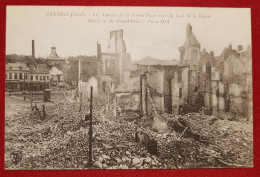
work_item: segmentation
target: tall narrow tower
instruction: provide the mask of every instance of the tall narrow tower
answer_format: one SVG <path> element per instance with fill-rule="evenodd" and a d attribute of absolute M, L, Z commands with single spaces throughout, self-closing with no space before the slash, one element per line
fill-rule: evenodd
<path fill-rule="evenodd" d="M 188 23 L 186 29 L 186 40 L 183 46 L 179 47 L 180 55 L 180 64 L 188 65 L 192 66 L 194 65 L 198 65 L 198 63 L 200 59 L 200 44 L 193 32 L 192 30 L 192 26 Z"/>
<path fill-rule="evenodd" d="M 35 59 L 35 51 L 34 40 L 32 40 L 32 56 L 31 54 L 32 59 Z"/>
<path fill-rule="evenodd" d="M 101 53 L 101 46 L 97 41 L 97 58 L 100 59 Z"/>

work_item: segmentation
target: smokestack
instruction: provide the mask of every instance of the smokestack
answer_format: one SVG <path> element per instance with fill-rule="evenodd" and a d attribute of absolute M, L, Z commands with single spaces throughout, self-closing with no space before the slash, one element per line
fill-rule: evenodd
<path fill-rule="evenodd" d="M 34 40 L 32 40 L 32 57 L 31 55 L 32 59 L 35 59 L 35 51 Z"/>
<path fill-rule="evenodd" d="M 101 46 L 97 41 L 97 58 L 99 58 L 101 54 Z"/>

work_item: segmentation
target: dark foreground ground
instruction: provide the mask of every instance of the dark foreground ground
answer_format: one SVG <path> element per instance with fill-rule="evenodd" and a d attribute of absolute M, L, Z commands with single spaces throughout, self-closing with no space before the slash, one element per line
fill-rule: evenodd
<path fill-rule="evenodd" d="M 253 167 L 253 134 L 252 121 L 248 122 L 244 120 L 238 121 L 232 121 L 216 119 L 212 117 L 199 114 L 190 114 L 182 116 L 162 115 L 168 122 L 170 129 L 165 132 L 157 132 L 148 128 L 141 129 L 153 137 L 158 143 L 158 147 L 159 155 L 153 155 L 148 153 L 146 148 L 141 144 L 135 142 L 133 135 L 136 129 L 136 125 L 131 122 L 126 122 L 121 119 L 109 119 L 111 111 L 106 108 L 103 103 L 94 104 L 93 131 L 93 159 L 94 165 L 90 168 L 105 169 L 155 169 L 198 168 L 214 168 Z M 5 125 L 5 169 L 86 169 L 88 161 L 88 137 L 89 123 L 84 120 L 84 116 L 89 110 L 87 105 L 82 106 L 81 112 L 79 112 L 80 104 L 76 102 L 66 102 L 62 94 L 52 95 L 52 98 L 56 103 L 45 103 L 47 118 L 40 118 L 39 112 L 31 110 L 29 101 L 22 101 L 21 97 L 10 97 L 6 94 Z M 199 140 L 191 136 L 180 136 L 182 132 L 175 131 L 175 122 L 180 118 L 191 122 L 191 130 L 200 134 L 202 138 Z M 39 103 L 36 105 L 40 108 L 43 103 Z"/>

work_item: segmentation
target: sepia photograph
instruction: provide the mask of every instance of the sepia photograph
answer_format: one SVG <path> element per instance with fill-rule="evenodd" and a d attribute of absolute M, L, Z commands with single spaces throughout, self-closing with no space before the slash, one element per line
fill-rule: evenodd
<path fill-rule="evenodd" d="M 181 169 L 236 168 L 253 168 L 253 118 L 251 8 L 161 7 L 86 6 L 6 6 L 5 98 L 5 165 L 5 170 L 40 170 L 135 169 Z"/>

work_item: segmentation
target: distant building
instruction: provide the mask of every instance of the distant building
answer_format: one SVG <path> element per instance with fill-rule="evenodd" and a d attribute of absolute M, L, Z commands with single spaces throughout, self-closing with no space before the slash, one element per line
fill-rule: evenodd
<path fill-rule="evenodd" d="M 55 62 L 64 61 L 64 59 L 62 58 L 57 54 L 56 47 L 52 46 L 54 47 L 51 47 L 51 52 L 49 56 L 49 57 L 46 58 L 47 61 L 52 62 L 50 61 Z"/>
<path fill-rule="evenodd" d="M 59 82 L 64 82 L 64 77 L 63 72 L 58 69 L 58 68 L 54 66 L 49 70 L 50 78 L 50 82 L 56 84 L 61 83 Z"/>
<path fill-rule="evenodd" d="M 49 88 L 50 79 L 49 70 L 47 66 L 47 64 L 31 64 L 30 66 L 29 64 L 30 79 L 29 77 L 30 81 L 31 89 L 35 91 L 39 91 L 43 90 L 47 88 Z"/>
<path fill-rule="evenodd" d="M 7 63 L 6 66 L 6 72 L 5 76 L 6 84 L 6 89 L 16 91 L 21 91 L 29 89 L 29 68 L 26 63 L 18 62 L 16 63 Z"/>
<path fill-rule="evenodd" d="M 46 61 L 49 67 L 50 70 L 53 67 L 55 67 L 63 73 L 62 75 L 63 79 L 63 81 L 68 82 L 68 77 L 69 65 L 65 59 L 61 57 L 57 54 L 56 47 L 52 46 L 54 47 L 51 47 L 51 52 L 49 56 L 49 57 L 46 58 Z"/>

